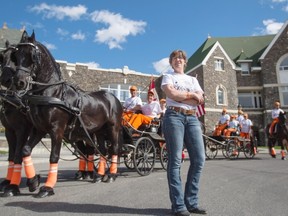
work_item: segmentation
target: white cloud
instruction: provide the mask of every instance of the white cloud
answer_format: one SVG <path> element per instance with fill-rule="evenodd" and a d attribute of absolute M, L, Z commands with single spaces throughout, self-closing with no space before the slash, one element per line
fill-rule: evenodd
<path fill-rule="evenodd" d="M 142 21 L 136 21 L 130 20 L 126 18 L 123 18 L 121 14 L 118 14 L 112 13 L 106 10 L 102 10 L 100 11 L 95 11 L 91 14 L 91 18 L 93 22 L 98 23 L 102 23 L 108 26 L 107 28 L 103 28 L 99 30 L 96 31 L 95 40 L 94 39 L 95 42 L 104 43 L 108 45 L 110 49 L 119 48 L 117 49 L 122 49 L 121 44 L 125 42 L 126 42 L 126 38 L 131 35 L 136 36 L 134 35 L 140 34 L 145 32 L 145 30 L 146 22 Z"/>
<path fill-rule="evenodd" d="M 273 19 L 266 19 L 268 20 L 263 20 L 263 23 L 265 27 L 265 29 L 263 29 L 263 33 L 266 34 L 277 34 L 281 28 L 284 23 L 277 22 Z"/>
<path fill-rule="evenodd" d="M 83 64 L 87 64 L 89 68 L 100 68 L 100 64 L 95 62 L 87 62 Z"/>
<path fill-rule="evenodd" d="M 41 4 L 31 7 L 30 10 L 31 12 L 35 12 L 39 14 L 43 14 L 43 17 L 46 18 L 50 19 L 51 18 L 55 18 L 59 20 L 63 20 L 66 17 L 70 18 L 72 20 L 79 20 L 81 17 L 82 16 L 86 14 L 87 10 L 88 9 L 84 6 L 79 4 L 79 5 L 71 7 L 69 6 L 59 6 L 52 4 L 54 5 L 49 5 L 45 3 L 41 3 Z"/>
<path fill-rule="evenodd" d="M 168 73 L 172 71 L 173 71 L 173 70 L 169 63 L 169 58 L 164 58 L 156 62 L 153 62 L 153 66 L 157 73 L 158 72 L 159 74 L 163 74 Z"/>
<path fill-rule="evenodd" d="M 272 2 L 281 3 L 288 1 L 286 0 L 272 0 Z"/>
<path fill-rule="evenodd" d="M 47 42 L 43 42 L 43 46 L 44 44 L 46 46 L 48 50 L 56 50 L 57 48 L 54 44 L 48 43 Z"/>
<path fill-rule="evenodd" d="M 72 39 L 77 40 L 85 40 L 85 34 L 80 31 L 78 31 L 78 32 L 71 35 Z"/>
<path fill-rule="evenodd" d="M 69 31 L 59 28 L 58 27 L 56 33 L 62 36 L 67 36 L 69 33 Z"/>

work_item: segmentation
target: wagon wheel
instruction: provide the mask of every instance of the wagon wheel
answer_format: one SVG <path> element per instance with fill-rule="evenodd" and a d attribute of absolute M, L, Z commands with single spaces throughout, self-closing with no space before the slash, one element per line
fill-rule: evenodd
<path fill-rule="evenodd" d="M 239 157 L 239 150 L 237 145 L 235 141 L 236 140 L 229 140 L 227 144 L 226 150 L 226 154 L 229 159 L 235 159 Z"/>
<path fill-rule="evenodd" d="M 205 153 L 207 158 L 209 159 L 213 159 L 217 156 L 218 152 L 217 144 L 208 138 L 205 138 Z"/>
<path fill-rule="evenodd" d="M 227 151 L 228 145 L 226 140 L 224 144 L 223 142 L 223 146 L 221 147 L 222 149 L 222 153 L 225 158 L 229 158 L 228 154 L 227 156 Z"/>
<path fill-rule="evenodd" d="M 253 146 L 252 147 L 251 142 L 246 142 L 248 143 L 244 144 L 244 148 L 243 151 L 246 158 L 252 158 L 256 155 L 254 155 Z"/>
<path fill-rule="evenodd" d="M 133 157 L 134 149 L 135 149 L 134 145 L 128 144 L 123 144 L 123 149 L 124 163 L 127 168 L 132 170 L 132 169 L 136 168 L 134 166 Z"/>
<path fill-rule="evenodd" d="M 168 160 L 168 151 L 167 153 L 166 143 L 163 143 L 160 150 L 160 161 L 162 166 L 164 170 L 167 170 Z"/>
<path fill-rule="evenodd" d="M 156 150 L 155 146 L 153 142 L 150 138 L 146 137 L 141 137 L 136 141 L 135 146 L 135 150 L 133 156 L 134 167 L 138 173 L 139 174 L 143 176 L 149 175 L 153 170 L 154 168 L 156 157 Z"/>

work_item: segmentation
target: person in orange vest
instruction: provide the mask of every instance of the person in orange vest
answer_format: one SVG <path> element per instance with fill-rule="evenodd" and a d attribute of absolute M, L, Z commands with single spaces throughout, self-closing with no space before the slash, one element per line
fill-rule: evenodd
<path fill-rule="evenodd" d="M 151 91 L 149 91 L 147 95 L 147 104 L 146 104 L 141 107 L 142 113 L 141 115 L 141 113 L 133 115 L 131 119 L 129 121 L 130 125 L 134 128 L 137 129 L 143 124 L 150 124 L 151 121 L 155 118 L 160 118 L 160 116 L 162 112 L 162 110 L 158 101 L 154 101 L 154 93 Z"/>
<path fill-rule="evenodd" d="M 240 136 L 247 139 L 250 139 L 251 129 L 253 125 L 252 121 L 248 118 L 248 114 L 246 113 L 244 113 L 244 121 L 243 119 L 240 123 Z"/>
<path fill-rule="evenodd" d="M 277 100 L 274 104 L 274 108 L 271 113 L 272 118 L 272 122 L 270 126 L 269 131 L 270 136 L 274 136 L 273 135 L 275 131 L 275 127 L 276 123 L 280 122 L 279 121 L 278 117 L 279 117 L 280 112 L 284 113 L 284 112 L 280 107 L 280 102 L 278 101 Z"/>
<path fill-rule="evenodd" d="M 229 137 L 231 134 L 232 133 L 237 131 L 239 127 L 239 123 L 236 119 L 236 115 L 231 115 L 230 120 L 228 126 L 228 128 L 223 130 L 225 131 L 223 132 L 224 136 Z"/>
<path fill-rule="evenodd" d="M 131 85 L 130 90 L 131 97 L 127 98 L 124 103 L 123 106 L 123 116 L 122 114 L 123 121 L 123 125 L 126 125 L 135 113 L 141 111 L 142 102 L 141 98 L 137 96 L 137 88 L 136 86 L 132 86 Z"/>
<path fill-rule="evenodd" d="M 230 118 L 229 114 L 228 114 L 226 109 L 225 108 L 222 110 L 222 114 L 218 122 L 218 126 L 217 124 L 215 131 L 213 132 L 213 136 L 218 136 L 222 135 L 223 132 L 226 127 L 227 129 L 228 123 L 229 125 Z"/>

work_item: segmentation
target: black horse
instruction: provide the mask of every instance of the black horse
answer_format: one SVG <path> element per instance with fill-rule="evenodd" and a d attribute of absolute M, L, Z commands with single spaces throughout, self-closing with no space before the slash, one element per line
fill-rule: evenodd
<path fill-rule="evenodd" d="M 20 42 L 17 46 L 17 50 L 12 58 L 17 66 L 15 78 L 15 83 L 18 89 L 24 89 L 28 90 L 32 87 L 25 96 L 29 109 L 28 115 L 34 126 L 40 132 L 31 134 L 27 143 L 23 149 L 23 158 L 26 174 L 28 179 L 35 177 L 34 167 L 30 166 L 26 166 L 26 164 L 32 164 L 31 151 L 41 138 L 47 133 L 51 136 L 50 170 L 44 187 L 42 186 L 37 196 L 44 197 L 55 194 L 53 188 L 57 182 L 58 162 L 60 154 L 62 139 L 72 143 L 82 140 L 95 147 L 95 149 L 101 156 L 99 161 L 97 181 L 102 181 L 105 174 L 106 160 L 111 159 L 110 173 L 108 181 L 115 181 L 117 170 L 117 164 L 121 141 L 121 119 L 123 110 L 120 101 L 113 94 L 103 91 L 89 92 L 85 92 L 65 82 L 62 78 L 61 72 L 54 58 L 44 45 L 36 41 L 34 31 L 30 37 L 25 30 Z"/>
<path fill-rule="evenodd" d="M 16 68 L 15 63 L 11 62 L 11 57 L 12 53 L 16 51 L 16 47 L 14 45 L 10 45 L 8 41 L 6 43 L 6 49 L 0 53 L 1 74 L 0 79 L 1 85 L 6 89 L 1 89 L 0 93 L 1 103 L 2 107 L 0 113 L 0 119 L 2 124 L 5 128 L 5 134 L 8 145 L 8 166 L 6 178 L 0 183 L 0 190 L 4 191 L 3 195 L 4 197 L 16 195 L 20 193 L 19 186 L 21 182 L 22 156 L 22 149 L 31 131 L 32 125 L 28 120 L 25 114 L 26 110 L 24 105 L 22 104 L 21 99 L 13 90 L 13 77 L 15 74 Z M 36 188 L 39 184 L 39 177 L 37 174 L 35 178 L 26 183 L 29 187 L 30 191 L 36 190 Z"/>
<path fill-rule="evenodd" d="M 266 127 L 266 134 L 268 138 L 268 147 L 270 155 L 274 158 L 276 158 L 276 152 L 274 148 L 277 141 L 281 148 L 281 158 L 282 160 L 286 160 L 286 158 L 285 149 L 287 152 L 288 148 L 288 127 L 286 122 L 287 118 L 286 116 L 286 112 L 280 112 L 278 119 L 279 119 L 279 122 L 275 125 L 276 129 L 276 133 L 271 136 L 269 132 L 269 129 L 271 124 L 268 124 Z"/>

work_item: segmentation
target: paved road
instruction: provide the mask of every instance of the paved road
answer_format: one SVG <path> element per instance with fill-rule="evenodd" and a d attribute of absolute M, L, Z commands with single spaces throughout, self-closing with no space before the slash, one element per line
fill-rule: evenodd
<path fill-rule="evenodd" d="M 92 215 L 110 216 L 129 215 L 133 216 L 140 215 L 149 215 L 154 216 L 159 215 L 171 215 L 166 177 L 166 173 L 158 163 L 153 173 L 148 176 L 140 177 L 135 171 L 129 171 L 122 163 L 119 169 L 120 175 L 115 182 L 110 184 L 104 183 L 91 183 L 89 180 L 85 181 L 74 181 L 74 174 L 77 168 L 77 161 L 67 161 L 61 160 L 59 164 L 59 171 L 58 182 L 55 188 L 55 195 L 41 199 L 34 198 L 25 186 L 25 179 L 23 178 L 20 196 L 7 198 L 0 197 L 1 215 L 13 216 L 18 215 L 24 216 L 37 215 L 51 216 Z M 287 200 L 288 196 L 288 161 L 283 161 L 278 158 L 273 159 L 264 151 L 260 152 L 255 159 L 245 159 L 241 154 L 239 159 L 235 160 L 227 160 L 220 156 L 213 160 L 206 161 L 202 179 L 201 178 L 200 205 L 208 210 L 208 216 L 269 216 L 273 215 L 282 216 L 288 216 L 288 210 Z M 47 176 L 48 162 L 48 155 L 46 150 L 33 152 L 33 158 L 37 172 L 42 175 L 42 186 Z M 0 156 L 0 170 L 1 178 L 5 177 L 6 169 L 6 161 L 7 156 Z M 183 165 L 182 173 L 183 181 L 186 177 L 186 173 L 189 163 L 187 160 Z M 64 151 L 62 154 L 62 158 L 70 160 L 74 158 L 70 152 Z"/>

